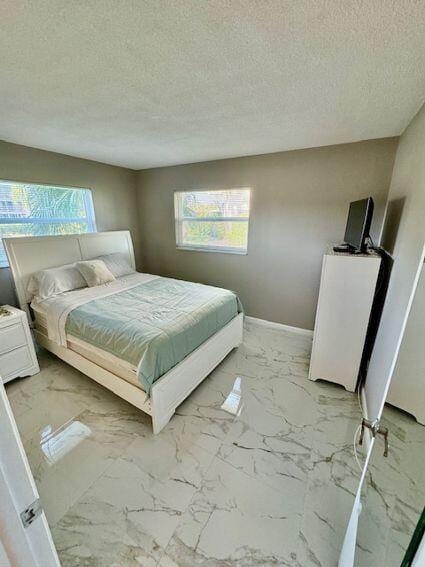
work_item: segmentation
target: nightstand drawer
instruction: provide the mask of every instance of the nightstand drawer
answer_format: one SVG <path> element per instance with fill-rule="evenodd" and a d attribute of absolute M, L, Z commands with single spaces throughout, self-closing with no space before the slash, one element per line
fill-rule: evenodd
<path fill-rule="evenodd" d="M 22 324 L 18 322 L 18 324 L 8 326 L 0 329 L 0 355 L 18 347 L 26 344 L 27 340 L 24 328 Z"/>
<path fill-rule="evenodd" d="M 23 346 L 0 356 L 0 374 L 4 382 L 11 375 L 18 376 L 23 369 L 33 366 L 33 363 L 29 349 L 27 346 Z"/>

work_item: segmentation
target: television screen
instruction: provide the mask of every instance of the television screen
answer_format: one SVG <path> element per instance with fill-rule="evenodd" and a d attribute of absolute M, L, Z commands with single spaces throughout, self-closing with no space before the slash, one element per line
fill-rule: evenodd
<path fill-rule="evenodd" d="M 356 250 L 361 251 L 365 246 L 365 239 L 369 234 L 374 205 L 373 200 L 370 196 L 369 198 L 351 202 L 350 205 L 345 234 L 344 239 L 345 243 Z"/>

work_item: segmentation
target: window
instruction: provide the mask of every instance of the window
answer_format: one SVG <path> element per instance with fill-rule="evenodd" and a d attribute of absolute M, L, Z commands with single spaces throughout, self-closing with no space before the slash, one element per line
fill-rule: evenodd
<path fill-rule="evenodd" d="M 95 232 L 96 228 L 91 192 L 89 189 L 79 189 L 44 185 L 28 184 L 6 181 L 0 181 L 0 267 L 9 266 L 1 238 L 5 237 L 26 236 L 59 235 L 78 233 Z"/>
<path fill-rule="evenodd" d="M 175 191 L 175 207 L 176 239 L 177 247 L 183 249 L 213 251 L 243 254 L 247 254 L 249 216 L 250 210 L 250 188 L 239 188 L 225 190 Z"/>

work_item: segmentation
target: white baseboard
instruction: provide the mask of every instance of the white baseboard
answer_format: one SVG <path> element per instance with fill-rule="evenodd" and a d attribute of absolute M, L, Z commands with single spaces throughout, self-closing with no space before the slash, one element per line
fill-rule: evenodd
<path fill-rule="evenodd" d="M 313 337 L 313 332 L 312 330 L 291 326 L 284 324 L 269 321 L 249 316 L 245 316 L 246 320 L 257 324 L 266 326 L 270 328 L 274 328 L 291 332 L 299 334 L 306 336 Z"/>

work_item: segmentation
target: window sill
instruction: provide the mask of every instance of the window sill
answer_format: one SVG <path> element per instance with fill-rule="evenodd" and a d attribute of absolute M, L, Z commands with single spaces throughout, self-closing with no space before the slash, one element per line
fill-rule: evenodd
<path fill-rule="evenodd" d="M 207 247 L 197 246 L 179 246 L 179 245 L 175 247 L 177 250 L 188 251 L 221 253 L 227 254 L 246 255 L 248 254 L 247 250 L 238 249 L 220 248 Z"/>

